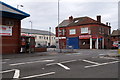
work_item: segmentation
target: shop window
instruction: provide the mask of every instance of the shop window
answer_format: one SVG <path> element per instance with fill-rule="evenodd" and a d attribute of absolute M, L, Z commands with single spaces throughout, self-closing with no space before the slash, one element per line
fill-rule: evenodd
<path fill-rule="evenodd" d="M 88 27 L 84 27 L 86 28 L 81 28 L 81 33 L 88 33 Z"/>
<path fill-rule="evenodd" d="M 74 29 L 70 29 L 69 32 L 70 35 L 75 34 L 76 34 L 76 30 Z"/>

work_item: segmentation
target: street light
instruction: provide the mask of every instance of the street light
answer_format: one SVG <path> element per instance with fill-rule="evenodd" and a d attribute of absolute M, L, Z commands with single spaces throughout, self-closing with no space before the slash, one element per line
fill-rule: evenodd
<path fill-rule="evenodd" d="M 59 1 L 61 0 L 58 0 L 58 45 L 58 49 L 60 49 L 60 46 L 59 45 L 60 45 L 59 40 Z M 62 50 L 60 50 L 60 51 L 61 51 Z"/>
<path fill-rule="evenodd" d="M 23 7 L 23 5 L 22 5 L 17 5 L 17 9 L 20 7 L 18 6 Z"/>
<path fill-rule="evenodd" d="M 31 43 L 32 31 L 32 21 L 28 21 L 30 22 L 30 28 L 31 26 L 30 33 L 30 46 L 29 53 L 31 53 Z"/>

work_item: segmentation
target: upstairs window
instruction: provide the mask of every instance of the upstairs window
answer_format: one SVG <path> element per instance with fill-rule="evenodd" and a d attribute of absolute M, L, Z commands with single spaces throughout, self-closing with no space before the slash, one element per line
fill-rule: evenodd
<path fill-rule="evenodd" d="M 76 34 L 76 30 L 74 29 L 70 29 L 69 32 L 70 35 L 75 34 Z"/>
<path fill-rule="evenodd" d="M 86 28 L 81 28 L 81 33 L 88 33 L 88 27 L 84 27 Z"/>

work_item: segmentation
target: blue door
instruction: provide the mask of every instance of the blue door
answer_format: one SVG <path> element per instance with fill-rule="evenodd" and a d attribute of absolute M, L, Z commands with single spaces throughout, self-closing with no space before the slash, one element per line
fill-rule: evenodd
<path fill-rule="evenodd" d="M 67 48 L 79 49 L 79 38 L 77 37 L 73 37 L 71 38 L 67 38 L 67 43 L 66 41 L 67 45 Z"/>

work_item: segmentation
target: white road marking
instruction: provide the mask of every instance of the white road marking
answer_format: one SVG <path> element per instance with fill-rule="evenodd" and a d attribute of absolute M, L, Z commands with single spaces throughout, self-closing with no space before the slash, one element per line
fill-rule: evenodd
<path fill-rule="evenodd" d="M 15 71 L 15 69 L 10 69 L 12 70 L 1 71 L 0 73 L 5 73 L 13 71 Z"/>
<path fill-rule="evenodd" d="M 20 74 L 20 70 L 16 69 L 14 74 L 13 78 L 19 78 Z"/>
<path fill-rule="evenodd" d="M 66 66 L 60 63 L 57 63 L 57 64 L 67 70 L 69 70 L 71 69 Z"/>
<path fill-rule="evenodd" d="M 78 60 L 68 60 L 70 61 L 65 61 L 59 63 L 67 63 L 76 61 Z"/>
<path fill-rule="evenodd" d="M 2 62 L 2 64 L 8 63 L 6 62 Z"/>
<path fill-rule="evenodd" d="M 78 60 L 71 60 L 67 61 L 59 62 L 60 63 L 67 63 L 76 61 Z M 46 66 L 49 66 L 57 64 L 58 63 L 48 63 L 50 64 L 46 64 Z"/>
<path fill-rule="evenodd" d="M 21 78 L 22 79 L 33 78 L 38 77 L 45 76 L 53 74 L 55 74 L 55 72 L 49 72 L 51 73 L 46 73 L 37 75 L 29 76 Z"/>
<path fill-rule="evenodd" d="M 116 60 L 120 60 L 118 58 L 106 57 L 101 57 L 99 58 L 109 59 Z"/>
<path fill-rule="evenodd" d="M 22 65 L 27 63 L 16 63 L 14 64 L 8 64 L 11 66 Z"/>
<path fill-rule="evenodd" d="M 19 78 L 20 74 L 20 70 L 16 69 L 10 69 L 12 70 L 1 71 L 0 73 L 5 73 L 15 71 L 13 78 Z"/>
<path fill-rule="evenodd" d="M 85 68 L 95 67 L 104 65 L 109 64 L 118 63 L 120 61 L 112 61 L 114 62 L 110 62 L 98 64 L 95 65 L 85 66 Z"/>
<path fill-rule="evenodd" d="M 5 61 L 11 60 L 9 59 L 2 59 Z"/>
<path fill-rule="evenodd" d="M 26 64 L 36 63 L 41 62 L 53 62 L 55 60 L 44 60 L 40 61 L 42 60 L 38 61 L 28 62 L 21 63 L 9 64 L 10 66 L 14 66 Z"/>
<path fill-rule="evenodd" d="M 99 65 L 100 63 L 95 62 L 87 60 L 82 60 L 82 61 L 93 64 Z"/>

